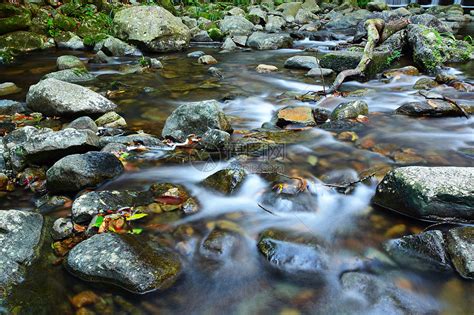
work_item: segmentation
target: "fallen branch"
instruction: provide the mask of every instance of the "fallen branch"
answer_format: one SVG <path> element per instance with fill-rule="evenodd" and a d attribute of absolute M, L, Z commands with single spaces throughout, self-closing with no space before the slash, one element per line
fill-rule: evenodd
<path fill-rule="evenodd" d="M 345 194 L 348 190 L 349 189 L 359 183 L 363 182 L 368 179 L 376 175 L 374 174 L 376 173 L 372 173 L 356 181 L 350 182 L 346 184 L 342 185 L 334 184 L 329 184 L 323 183 L 324 186 L 338 189 L 339 190 L 344 190 L 344 192 Z"/>

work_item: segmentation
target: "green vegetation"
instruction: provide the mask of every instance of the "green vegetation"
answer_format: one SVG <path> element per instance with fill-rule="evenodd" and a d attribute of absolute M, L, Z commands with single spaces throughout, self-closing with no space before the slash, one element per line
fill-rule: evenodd
<path fill-rule="evenodd" d="M 402 55 L 402 53 L 398 50 L 394 50 L 391 55 L 387 58 L 387 66 L 389 66 L 395 61 L 399 59 Z"/>
<path fill-rule="evenodd" d="M 360 8 L 366 8 L 367 4 L 371 1 L 367 0 L 357 0 L 357 3 Z"/>

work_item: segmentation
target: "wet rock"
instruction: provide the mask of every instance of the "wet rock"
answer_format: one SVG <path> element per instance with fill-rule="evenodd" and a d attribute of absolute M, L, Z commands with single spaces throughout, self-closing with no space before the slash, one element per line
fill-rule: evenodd
<path fill-rule="evenodd" d="M 66 129 L 55 132 L 50 129 L 39 129 L 29 126 L 15 130 L 3 139 L 6 150 L 4 155 L 13 169 L 18 171 L 28 164 L 34 165 L 51 163 L 69 154 L 82 153 L 99 148 L 99 139 L 95 133 L 89 130 L 84 130 Z"/>
<path fill-rule="evenodd" d="M 12 4 L 2 3 L 0 6 L 0 35 L 20 30 L 28 29 L 31 23 L 31 12 L 25 8 L 20 7 Z"/>
<path fill-rule="evenodd" d="M 311 22 L 314 20 L 318 19 L 318 16 L 317 16 L 310 11 L 309 11 L 305 9 L 299 9 L 296 15 L 294 22 L 300 24 L 306 24 Z"/>
<path fill-rule="evenodd" d="M 57 42 L 57 47 L 59 48 L 75 50 L 84 50 L 85 48 L 83 41 L 79 36 L 75 35 L 72 36 L 66 40 L 60 41 Z"/>
<path fill-rule="evenodd" d="M 100 147 L 104 147 L 108 144 L 113 143 L 117 143 L 127 145 L 132 145 L 141 144 L 145 146 L 152 147 L 163 147 L 165 146 L 160 139 L 154 136 L 144 133 L 140 133 L 136 134 L 132 134 L 124 136 L 120 135 L 110 136 L 104 136 L 100 138 Z"/>
<path fill-rule="evenodd" d="M 254 25 L 248 20 L 242 16 L 225 16 L 223 20 L 221 20 L 219 26 L 222 33 L 232 35 L 248 35 L 252 32 Z"/>
<path fill-rule="evenodd" d="M 232 129 L 228 120 L 217 101 L 213 100 L 184 104 L 178 107 L 168 118 L 165 123 L 162 133 L 162 137 L 170 137 L 180 141 L 185 141 L 186 137 L 191 134 L 196 134 L 197 136 L 201 136 L 209 129 L 217 129 L 231 133 Z"/>
<path fill-rule="evenodd" d="M 215 67 L 212 67 L 208 68 L 208 73 L 212 76 L 220 79 L 224 77 L 223 76 L 222 72 L 219 68 Z"/>
<path fill-rule="evenodd" d="M 0 47 L 18 52 L 24 53 L 42 49 L 47 48 L 47 41 L 45 37 L 38 34 L 32 32 L 22 31 L 18 31 L 10 33 L 0 36 Z"/>
<path fill-rule="evenodd" d="M 435 78 L 435 81 L 442 84 L 448 84 L 455 81 L 458 81 L 458 79 L 456 75 L 445 71 L 438 72 Z"/>
<path fill-rule="evenodd" d="M 395 113 L 409 116 L 418 117 L 454 117 L 463 116 L 463 113 L 454 105 L 447 101 L 435 99 L 431 100 L 416 102 L 409 102 L 404 104 L 395 110 Z"/>
<path fill-rule="evenodd" d="M 247 43 L 248 39 L 248 36 L 244 35 L 234 35 L 231 37 L 235 44 L 239 46 L 240 47 L 245 47 Z"/>
<path fill-rule="evenodd" d="M 449 260 L 445 251 L 445 244 L 442 232 L 438 230 L 433 230 L 414 235 L 405 236 L 401 238 L 390 240 L 384 243 L 384 248 L 394 261 L 395 261 L 402 266 L 413 269 L 425 272 L 448 272 L 452 270 Z"/>
<path fill-rule="evenodd" d="M 18 87 L 17 87 L 15 83 L 11 82 L 0 83 L 0 96 L 10 95 L 11 94 L 15 94 L 21 91 L 22 90 Z"/>
<path fill-rule="evenodd" d="M 434 80 L 430 78 L 421 78 L 417 80 L 414 85 L 413 88 L 416 89 L 421 90 L 419 89 L 424 89 L 428 90 L 437 86 L 438 86 L 438 83 Z"/>
<path fill-rule="evenodd" d="M 0 115 L 13 115 L 16 113 L 22 113 L 26 111 L 26 106 L 22 103 L 16 101 L 3 99 L 5 100 L 0 100 Z"/>
<path fill-rule="evenodd" d="M 54 241 L 65 239 L 73 234 L 73 224 L 70 218 L 58 218 L 54 223 L 51 231 L 51 235 Z"/>
<path fill-rule="evenodd" d="M 328 270 L 329 259 L 325 251 L 320 242 L 313 237 L 303 236 L 294 236 L 285 231 L 267 230 L 261 234 L 259 241 L 257 245 L 259 250 L 269 262 L 274 267 L 279 270 L 291 273 L 306 274 L 322 274 Z"/>
<path fill-rule="evenodd" d="M 253 32 L 249 37 L 247 42 L 247 46 L 259 50 L 273 50 L 281 48 L 288 48 L 292 47 L 293 43 L 293 39 L 287 34 L 272 34 L 260 32 Z"/>
<path fill-rule="evenodd" d="M 268 73 L 273 72 L 278 70 L 278 68 L 276 66 L 263 64 L 259 64 L 256 68 L 256 71 L 259 73 Z"/>
<path fill-rule="evenodd" d="M 203 56 L 206 54 L 202 51 L 193 51 L 195 52 L 188 53 L 187 56 L 189 58 L 198 58 Z"/>
<path fill-rule="evenodd" d="M 410 291 L 402 289 L 396 286 L 390 278 L 387 279 L 376 275 L 359 272 L 346 272 L 341 277 L 341 282 L 344 292 L 350 293 L 354 296 L 350 301 L 346 312 L 353 314 L 379 313 L 382 312 L 388 314 L 433 314 L 439 311 L 438 306 L 434 301 L 421 297 Z M 337 304 L 339 308 L 344 305 L 340 299 Z"/>
<path fill-rule="evenodd" d="M 230 194 L 236 191 L 240 186 L 245 179 L 246 175 L 245 170 L 240 168 L 228 168 L 219 171 L 211 175 L 203 180 L 202 184 L 207 187 L 208 187 L 225 194 Z"/>
<path fill-rule="evenodd" d="M 190 36 L 190 32 L 187 26 L 183 24 L 180 18 L 174 16 L 162 7 L 154 6 L 133 6 L 119 11 L 114 15 L 113 26 L 117 37 L 130 43 L 134 43 L 146 50 L 156 52 L 161 52 L 181 50 L 189 46 Z"/>
<path fill-rule="evenodd" d="M 165 289 L 173 285 L 181 272 L 181 265 L 176 255 L 163 248 L 152 248 L 136 236 L 130 235 L 121 235 L 113 233 L 101 233 L 93 236 L 75 246 L 70 252 L 65 263 L 66 268 L 74 275 L 86 281 L 109 283 L 123 288 L 131 292 L 141 294 L 160 289 Z"/>
<path fill-rule="evenodd" d="M 149 67 L 152 69 L 162 69 L 163 67 L 162 63 L 156 58 L 150 58 L 149 63 Z"/>
<path fill-rule="evenodd" d="M 239 239 L 238 235 L 234 232 L 220 228 L 216 227 L 209 234 L 205 239 L 202 244 L 200 248 L 200 254 L 205 257 L 209 259 L 216 260 L 222 259 L 228 257 L 233 254 L 238 245 Z"/>
<path fill-rule="evenodd" d="M 306 76 L 311 77 L 321 77 L 321 76 L 325 77 L 334 74 L 334 71 L 331 69 L 321 68 L 317 67 L 309 70 L 306 74 Z"/>
<path fill-rule="evenodd" d="M 83 69 L 65 69 L 67 70 L 62 70 L 49 73 L 45 75 L 42 79 L 42 80 L 49 79 L 54 79 L 66 82 L 73 83 L 79 83 L 92 81 L 96 79 L 96 77 L 88 72 L 87 70 Z"/>
<path fill-rule="evenodd" d="M 98 128 L 95 122 L 91 118 L 87 116 L 77 118 L 70 123 L 66 125 L 64 129 L 71 128 L 78 130 L 84 130 L 82 129 L 94 131 L 92 132 L 96 133 L 98 130 Z"/>
<path fill-rule="evenodd" d="M 43 224 L 43 217 L 37 213 L 15 210 L 0 210 L 0 253 L 0 285 L 3 289 L 7 289 L 12 285 L 22 282 L 25 271 L 25 266 L 29 266 L 37 256 L 37 252 L 41 237 Z"/>
<path fill-rule="evenodd" d="M 26 99 L 27 106 L 33 111 L 40 112 L 46 115 L 55 116 L 75 116 L 101 114 L 115 109 L 116 105 L 101 95 L 87 88 L 74 84 L 54 79 L 45 79 L 36 84 L 31 86 L 28 92 Z"/>
<path fill-rule="evenodd" d="M 455 268 L 462 277 L 469 279 L 474 279 L 474 227 L 470 226 L 465 226 L 452 229 L 448 231 L 446 236 L 447 244 L 447 250 L 453 264 Z"/>
<path fill-rule="evenodd" d="M 389 6 L 383 1 L 374 1 L 367 3 L 367 9 L 370 11 L 380 11 L 389 10 Z"/>
<path fill-rule="evenodd" d="M 124 118 L 117 113 L 113 111 L 106 113 L 95 120 L 95 124 L 100 127 L 111 128 L 123 128 L 127 126 L 127 124 Z"/>
<path fill-rule="evenodd" d="M 94 187 L 105 181 L 113 178 L 121 174 L 124 169 L 122 163 L 113 154 L 101 152 L 90 152 L 83 154 L 78 154 L 66 156 L 54 164 L 47 172 L 47 186 L 49 191 L 54 193 L 75 192 L 88 187 Z"/>
<path fill-rule="evenodd" d="M 153 202 L 152 197 L 149 192 L 133 191 L 129 191 L 94 191 L 86 193 L 78 197 L 73 203 L 71 211 L 73 221 L 77 223 L 83 223 L 88 222 L 101 211 L 119 209 L 125 207 L 132 207 L 149 204 Z"/>
<path fill-rule="evenodd" d="M 228 132 L 216 129 L 210 129 L 204 133 L 202 137 L 201 143 L 204 147 L 206 149 L 210 151 L 216 151 L 222 148 L 223 148 L 227 147 L 230 143 L 230 135 Z"/>
<path fill-rule="evenodd" d="M 411 15 L 409 19 L 410 23 L 413 24 L 418 24 L 436 29 L 438 32 L 443 33 L 451 33 L 452 29 L 444 22 L 440 20 L 436 17 L 434 15 L 428 14 L 422 14 L 418 15 Z"/>
<path fill-rule="evenodd" d="M 287 106 L 280 109 L 275 113 L 273 119 L 272 117 L 272 122 L 279 127 L 282 128 L 290 124 L 296 124 L 306 126 L 315 126 L 316 122 L 314 118 L 312 108 L 308 106 Z"/>
<path fill-rule="evenodd" d="M 192 37 L 191 41 L 194 42 L 212 42 L 213 40 L 209 35 L 207 31 L 203 30 L 201 31 L 200 31 Z"/>
<path fill-rule="evenodd" d="M 469 55 L 472 50 L 467 42 L 457 40 L 446 36 L 442 37 L 439 32 L 432 28 L 417 24 L 411 24 L 407 26 L 408 36 L 408 41 L 413 53 L 413 59 L 418 66 L 423 70 L 429 73 L 436 73 L 445 62 L 460 62 L 469 60 Z"/>
<path fill-rule="evenodd" d="M 270 33 L 277 33 L 281 31 L 286 25 L 286 21 L 281 17 L 279 16 L 271 15 L 269 16 L 268 17 L 267 22 L 265 25 L 265 31 L 269 32 Z"/>
<path fill-rule="evenodd" d="M 221 47 L 221 49 L 225 50 L 226 51 L 232 51 L 237 49 L 238 48 L 234 41 L 229 37 L 227 37 Z"/>
<path fill-rule="evenodd" d="M 331 19 L 326 25 L 326 29 L 333 30 L 344 30 L 348 31 L 352 30 L 355 32 L 356 27 L 359 23 L 359 22 L 367 20 L 371 14 L 369 11 L 361 9 L 341 16 L 337 16 Z"/>
<path fill-rule="evenodd" d="M 471 183 L 474 181 L 474 168 L 470 167 L 427 167 L 411 166 L 398 168 L 388 173 L 377 187 L 376 193 L 373 202 L 378 205 L 413 217 L 429 220 L 449 220 L 459 222 L 474 222 L 474 196 Z"/>
<path fill-rule="evenodd" d="M 98 51 L 95 56 L 94 56 L 88 61 L 91 63 L 101 64 L 105 64 L 109 63 L 109 64 L 114 62 L 113 58 L 112 58 L 108 56 L 102 51 Z"/>
<path fill-rule="evenodd" d="M 111 56 L 119 57 L 124 56 L 138 56 L 142 54 L 136 47 L 132 46 L 117 38 L 109 36 L 107 38 L 101 41 L 94 46 L 94 51 L 103 51 L 106 55 Z"/>
<path fill-rule="evenodd" d="M 347 119 L 356 118 L 360 115 L 367 115 L 369 112 L 368 104 L 363 101 L 352 101 L 350 102 L 342 103 L 337 106 L 333 111 L 331 115 L 331 120 L 342 120 Z"/>
<path fill-rule="evenodd" d="M 317 68 L 318 66 L 318 61 L 316 57 L 308 56 L 294 56 L 289 58 L 285 61 L 284 66 L 285 68 L 304 69 L 308 69 Z"/>
<path fill-rule="evenodd" d="M 419 75 L 419 71 L 416 67 L 412 66 L 406 66 L 406 67 L 395 69 L 391 69 L 383 72 L 382 76 L 385 78 L 393 78 L 398 77 L 402 75 L 412 76 L 416 76 Z"/>
<path fill-rule="evenodd" d="M 59 71 L 60 70 L 71 69 L 75 68 L 84 69 L 85 67 L 81 60 L 77 57 L 72 55 L 64 55 L 57 58 L 56 65 Z"/>
<path fill-rule="evenodd" d="M 218 63 L 216 59 L 213 56 L 209 55 L 205 55 L 198 58 L 198 63 L 200 64 L 209 65 L 216 64 Z"/>

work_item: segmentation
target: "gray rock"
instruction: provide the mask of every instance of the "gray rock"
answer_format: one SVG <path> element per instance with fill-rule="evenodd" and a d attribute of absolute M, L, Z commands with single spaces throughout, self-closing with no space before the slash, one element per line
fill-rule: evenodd
<path fill-rule="evenodd" d="M 294 237 L 290 235 L 285 231 L 268 230 L 263 232 L 257 245 L 259 250 L 270 263 L 274 267 L 279 270 L 293 274 L 308 275 L 306 274 L 317 275 L 322 274 L 328 271 L 329 258 L 326 253 L 320 242 L 312 237 Z"/>
<path fill-rule="evenodd" d="M 260 24 L 265 25 L 265 24 L 267 20 L 267 12 L 263 10 L 260 7 L 256 6 L 249 8 L 249 10 L 247 16 L 254 24 Z"/>
<path fill-rule="evenodd" d="M 75 35 L 74 35 L 71 37 L 66 41 L 61 41 L 57 42 L 57 47 L 59 48 L 75 50 L 84 50 L 85 48 L 84 44 L 82 40 L 79 36 Z"/>
<path fill-rule="evenodd" d="M 414 293 L 400 288 L 393 284 L 390 278 L 387 279 L 376 275 L 359 272 L 346 272 L 341 277 L 341 281 L 342 287 L 345 293 L 350 293 L 353 298 L 346 302 L 341 298 L 335 304 L 337 308 L 348 307 L 345 311 L 341 312 L 341 309 L 329 313 L 337 314 L 341 313 L 354 314 L 434 314 L 439 312 L 439 307 L 436 302 Z"/>
<path fill-rule="evenodd" d="M 210 129 L 216 129 L 225 131 L 231 133 L 232 129 L 228 120 L 221 108 L 220 104 L 214 100 L 213 100 L 183 104 L 173 111 L 166 121 L 162 133 L 162 137 L 170 137 L 180 141 L 185 141 L 186 137 L 191 134 L 196 134 L 197 136 L 201 136 Z"/>
<path fill-rule="evenodd" d="M 213 41 L 211 37 L 209 35 L 207 31 L 203 30 L 200 31 L 192 37 L 191 41 L 194 42 L 211 42 Z"/>
<path fill-rule="evenodd" d="M 43 76 L 42 80 L 49 79 L 54 79 L 66 82 L 73 83 L 79 83 L 92 81 L 96 79 L 96 77 L 84 69 L 79 69 L 75 68 L 77 69 L 69 69 L 57 71 L 49 73 L 44 76 Z"/>
<path fill-rule="evenodd" d="M 124 169 L 122 164 L 115 155 L 110 153 L 98 152 L 89 152 L 84 154 L 77 154 L 66 156 L 55 163 L 47 172 L 47 187 L 49 191 L 54 193 L 75 192 L 90 187 L 94 187 L 105 181 L 113 178 L 121 174 Z"/>
<path fill-rule="evenodd" d="M 0 286 L 6 289 L 12 285 L 18 284 L 23 281 L 26 266 L 30 265 L 37 256 L 38 247 L 41 239 L 43 223 L 43 217 L 37 213 L 15 210 L 0 210 Z"/>
<path fill-rule="evenodd" d="M 123 128 L 127 126 L 127 124 L 124 118 L 117 113 L 113 111 L 106 113 L 95 120 L 95 124 L 100 127 L 111 128 Z"/>
<path fill-rule="evenodd" d="M 434 80 L 430 78 L 419 78 L 415 83 L 413 87 L 415 89 L 424 89 L 428 90 L 437 86 L 438 86 L 438 83 Z"/>
<path fill-rule="evenodd" d="M 98 51 L 94 57 L 92 57 L 89 61 L 90 63 L 105 64 L 109 63 L 109 64 L 114 62 L 113 58 L 112 58 L 108 56 L 102 51 Z"/>
<path fill-rule="evenodd" d="M 237 16 L 245 16 L 245 14 L 246 14 L 244 10 L 238 7 L 234 7 L 227 12 L 228 15 Z"/>
<path fill-rule="evenodd" d="M 51 231 L 51 235 L 54 241 L 55 240 L 61 240 L 66 238 L 72 235 L 74 231 L 73 226 L 71 219 L 67 218 L 58 218 L 53 224 L 52 230 Z"/>
<path fill-rule="evenodd" d="M 283 16 L 287 22 L 293 22 L 296 15 L 299 9 L 301 8 L 302 4 L 301 2 L 289 2 L 287 3 L 283 3 L 276 7 L 276 10 L 281 11 Z"/>
<path fill-rule="evenodd" d="M 268 18 L 267 22 L 265 25 L 265 30 L 268 32 L 273 33 L 277 33 L 281 31 L 286 25 L 286 21 L 281 17 L 280 16 L 270 15 Z"/>
<path fill-rule="evenodd" d="M 162 69 L 163 67 L 162 63 L 156 58 L 150 58 L 150 67 L 153 69 Z"/>
<path fill-rule="evenodd" d="M 138 56 L 142 54 L 136 47 L 132 46 L 117 38 L 110 36 L 95 45 L 94 50 L 98 52 L 98 51 L 102 51 L 109 56 L 114 56 L 118 57 L 125 56 Z"/>
<path fill-rule="evenodd" d="M 216 59 L 213 56 L 209 55 L 205 55 L 198 58 L 198 63 L 201 64 L 208 65 L 212 64 L 216 64 L 218 63 Z"/>
<path fill-rule="evenodd" d="M 36 84 L 31 86 L 28 92 L 26 99 L 27 106 L 33 111 L 40 112 L 46 115 L 55 116 L 75 116 L 101 114 L 115 109 L 116 105 L 112 102 L 99 94 L 87 88 L 74 84 L 54 79 L 45 79 Z"/>
<path fill-rule="evenodd" d="M 219 26 L 222 33 L 232 35 L 247 35 L 251 33 L 253 29 L 254 25 L 248 20 L 241 16 L 225 16 L 223 20 L 220 22 Z"/>
<path fill-rule="evenodd" d="M 474 167 L 427 167 L 411 166 L 398 168 L 388 173 L 378 186 L 373 201 L 377 205 L 414 217 L 429 220 L 449 220 L 459 222 L 474 222 L 474 197 L 472 184 L 474 181 Z"/>
<path fill-rule="evenodd" d="M 200 248 L 200 254 L 206 258 L 212 260 L 222 261 L 232 255 L 238 248 L 240 241 L 238 233 L 231 231 L 219 228 L 214 228 L 204 240 Z"/>
<path fill-rule="evenodd" d="M 12 169 L 19 171 L 28 164 L 33 165 L 37 165 L 53 163 L 59 159 L 69 154 L 82 153 L 99 148 L 99 138 L 95 133 L 89 130 L 77 130 L 69 128 L 55 132 L 50 129 L 39 129 L 29 126 L 18 129 L 14 131 L 4 138 L 4 142 L 6 150 L 4 155 L 9 162 Z"/>
<path fill-rule="evenodd" d="M 380 11 L 389 10 L 389 6 L 383 1 L 372 1 L 367 4 L 367 9 L 370 11 Z"/>
<path fill-rule="evenodd" d="M 4 99 L 5 100 L 0 100 L 0 115 L 13 115 L 16 113 L 22 113 L 26 111 L 26 106 L 22 103 L 16 101 Z"/>
<path fill-rule="evenodd" d="M 221 47 L 221 49 L 225 50 L 226 51 L 232 51 L 238 49 L 238 48 L 234 41 L 229 37 L 227 37 Z"/>
<path fill-rule="evenodd" d="M 405 103 L 395 110 L 395 113 L 409 116 L 418 117 L 454 117 L 463 116 L 463 113 L 454 105 L 447 101 L 441 100 L 431 100 L 429 101 L 411 102 Z M 458 104 L 463 107 L 467 112 L 474 111 L 474 106 L 465 106 L 462 104 Z"/>
<path fill-rule="evenodd" d="M 468 279 L 474 279 L 474 227 L 470 226 L 461 227 L 452 229 L 447 232 L 446 241 L 447 239 L 447 250 L 454 266 L 461 276 Z"/>
<path fill-rule="evenodd" d="M 142 133 L 137 134 L 132 134 L 125 136 L 105 136 L 100 138 L 100 147 L 104 147 L 110 143 L 118 143 L 126 145 L 142 144 L 149 147 L 165 147 L 165 146 L 160 139 L 154 136 L 148 134 Z"/>
<path fill-rule="evenodd" d="M 390 240 L 384 243 L 384 248 L 394 261 L 401 265 L 401 266 L 425 272 L 447 272 L 452 271 L 450 263 L 445 250 L 445 244 L 442 232 L 438 230 L 433 230 L 414 235 L 405 236 L 401 238 Z"/>
<path fill-rule="evenodd" d="M 318 66 L 318 61 L 316 57 L 308 56 L 294 56 L 287 59 L 284 64 L 284 67 L 288 68 L 303 69 L 308 69 L 317 68 Z"/>
<path fill-rule="evenodd" d="M 287 34 L 271 34 L 260 32 L 253 32 L 249 37 L 247 42 L 247 46 L 259 50 L 271 50 L 283 48 L 289 48 L 293 46 L 293 39 Z"/>
<path fill-rule="evenodd" d="M 359 22 L 364 21 L 370 17 L 371 13 L 367 10 L 356 10 L 356 11 L 346 14 L 342 16 L 333 18 L 325 25 L 327 29 L 348 30 L 353 29 L 355 32 L 355 28 Z"/>
<path fill-rule="evenodd" d="M 230 135 L 228 132 L 216 129 L 210 129 L 203 134 L 201 143 L 204 147 L 206 149 L 212 151 L 219 150 L 220 148 L 224 148 L 228 146 L 230 143 Z"/>
<path fill-rule="evenodd" d="M 318 16 L 317 16 L 310 11 L 305 9 L 299 9 L 295 17 L 295 21 L 293 22 L 300 24 L 306 24 L 311 22 L 314 20 L 318 19 Z"/>
<path fill-rule="evenodd" d="M 246 178 L 246 174 L 244 169 L 240 168 L 226 168 L 228 169 L 223 169 L 209 176 L 201 182 L 205 186 L 225 194 L 231 194 L 235 192 L 240 186 Z"/>
<path fill-rule="evenodd" d="M 72 55 L 65 55 L 58 57 L 56 62 L 57 68 L 58 70 L 62 70 L 75 68 L 84 69 L 85 67 L 81 60 L 77 57 Z"/>
<path fill-rule="evenodd" d="M 95 122 L 91 118 L 87 116 L 83 116 L 76 119 L 70 123 L 66 125 L 64 129 L 71 128 L 78 130 L 82 130 L 84 129 L 93 131 L 95 134 L 98 130 L 98 128 Z"/>
<path fill-rule="evenodd" d="M 206 54 L 202 51 L 193 51 L 195 52 L 188 53 L 187 56 L 189 58 L 198 58 L 205 55 Z"/>
<path fill-rule="evenodd" d="M 189 16 L 185 16 L 181 17 L 182 22 L 190 29 L 192 29 L 198 26 L 197 20 L 195 18 L 187 17 Z"/>
<path fill-rule="evenodd" d="M 224 78 L 223 77 L 222 71 L 219 68 L 215 67 L 211 67 L 208 69 L 208 73 L 214 77 L 220 78 Z"/>
<path fill-rule="evenodd" d="M 70 252 L 65 263 L 66 268 L 74 275 L 86 281 L 109 283 L 123 288 L 131 292 L 141 294 L 160 289 L 165 289 L 171 286 L 179 276 L 181 269 L 181 265 L 177 256 L 171 252 L 162 248 L 152 248 L 136 236 L 130 235 L 121 235 L 113 233 L 101 233 L 93 236 L 75 246 Z"/>
<path fill-rule="evenodd" d="M 422 14 L 418 15 L 411 15 L 409 19 L 410 23 L 413 24 L 418 24 L 436 29 L 438 32 L 443 33 L 448 33 L 452 32 L 452 30 L 446 23 L 441 21 L 436 17 L 430 14 Z"/>
<path fill-rule="evenodd" d="M 233 39 L 234 43 L 241 47 L 245 47 L 247 44 L 248 36 L 244 35 L 236 35 L 232 36 L 232 41 Z"/>
<path fill-rule="evenodd" d="M 306 76 L 311 77 L 319 77 L 323 76 L 324 77 L 332 75 L 335 72 L 331 69 L 323 68 L 316 67 L 309 70 L 306 74 Z"/>
<path fill-rule="evenodd" d="M 151 6 L 132 6 L 119 11 L 114 15 L 113 26 L 117 37 L 130 43 L 134 43 L 146 50 L 156 52 L 177 51 L 188 47 L 190 39 L 190 32 L 187 26 L 183 24 L 180 18 L 174 16 L 162 7 L 153 5 Z"/>
<path fill-rule="evenodd" d="M 331 120 L 341 120 L 353 118 L 357 118 L 360 115 L 367 115 L 369 112 L 368 104 L 363 101 L 350 101 L 352 102 L 347 102 L 339 104 L 333 111 L 331 115 Z"/>
<path fill-rule="evenodd" d="M 71 212 L 73 221 L 77 223 L 83 223 L 88 222 L 101 211 L 112 209 L 119 209 L 125 207 L 132 207 L 149 204 L 153 202 L 153 200 L 148 192 L 130 191 L 92 191 L 79 196 L 73 203 Z"/>

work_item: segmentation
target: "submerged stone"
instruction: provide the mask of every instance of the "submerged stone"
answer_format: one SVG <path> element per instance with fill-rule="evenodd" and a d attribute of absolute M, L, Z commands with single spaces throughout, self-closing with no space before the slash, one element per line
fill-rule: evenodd
<path fill-rule="evenodd" d="M 75 56 L 71 55 L 64 55 L 57 58 L 56 65 L 58 69 L 58 70 L 62 70 L 76 68 L 83 69 L 86 67 L 85 66 L 79 58 Z"/>
<path fill-rule="evenodd" d="M 342 120 L 347 119 L 356 118 L 360 115 L 366 115 L 369 113 L 369 109 L 367 103 L 363 101 L 352 101 L 350 102 L 342 103 L 337 106 L 333 111 L 331 115 L 331 120 Z"/>
<path fill-rule="evenodd" d="M 294 56 L 289 58 L 285 61 L 284 66 L 285 68 L 306 69 L 318 68 L 318 61 L 316 57 L 308 56 Z"/>
<path fill-rule="evenodd" d="M 447 232 L 447 250 L 451 258 L 452 263 L 461 276 L 468 279 L 474 279 L 474 227 L 470 226 L 461 227 L 452 229 Z"/>
<path fill-rule="evenodd" d="M 145 240 L 133 235 L 121 235 L 113 233 L 101 233 L 93 236 L 77 245 L 70 251 L 65 264 L 67 270 L 84 281 L 101 282 L 121 287 L 133 293 L 142 294 L 157 290 L 165 289 L 173 285 L 181 272 L 181 263 L 175 254 L 164 248 L 153 248 L 148 245 Z"/>
<path fill-rule="evenodd" d="M 474 167 L 430 167 L 410 166 L 395 169 L 387 174 L 378 186 L 373 201 L 377 205 L 414 217 L 427 220 L 442 221 L 448 220 L 458 222 L 474 222 L 474 196 L 472 183 L 474 182 Z"/>
<path fill-rule="evenodd" d="M 272 122 L 277 126 L 283 128 L 290 124 L 296 124 L 306 126 L 315 126 L 316 124 L 312 108 L 308 106 L 287 106 L 280 109 L 275 113 L 273 119 L 272 117 Z"/>

